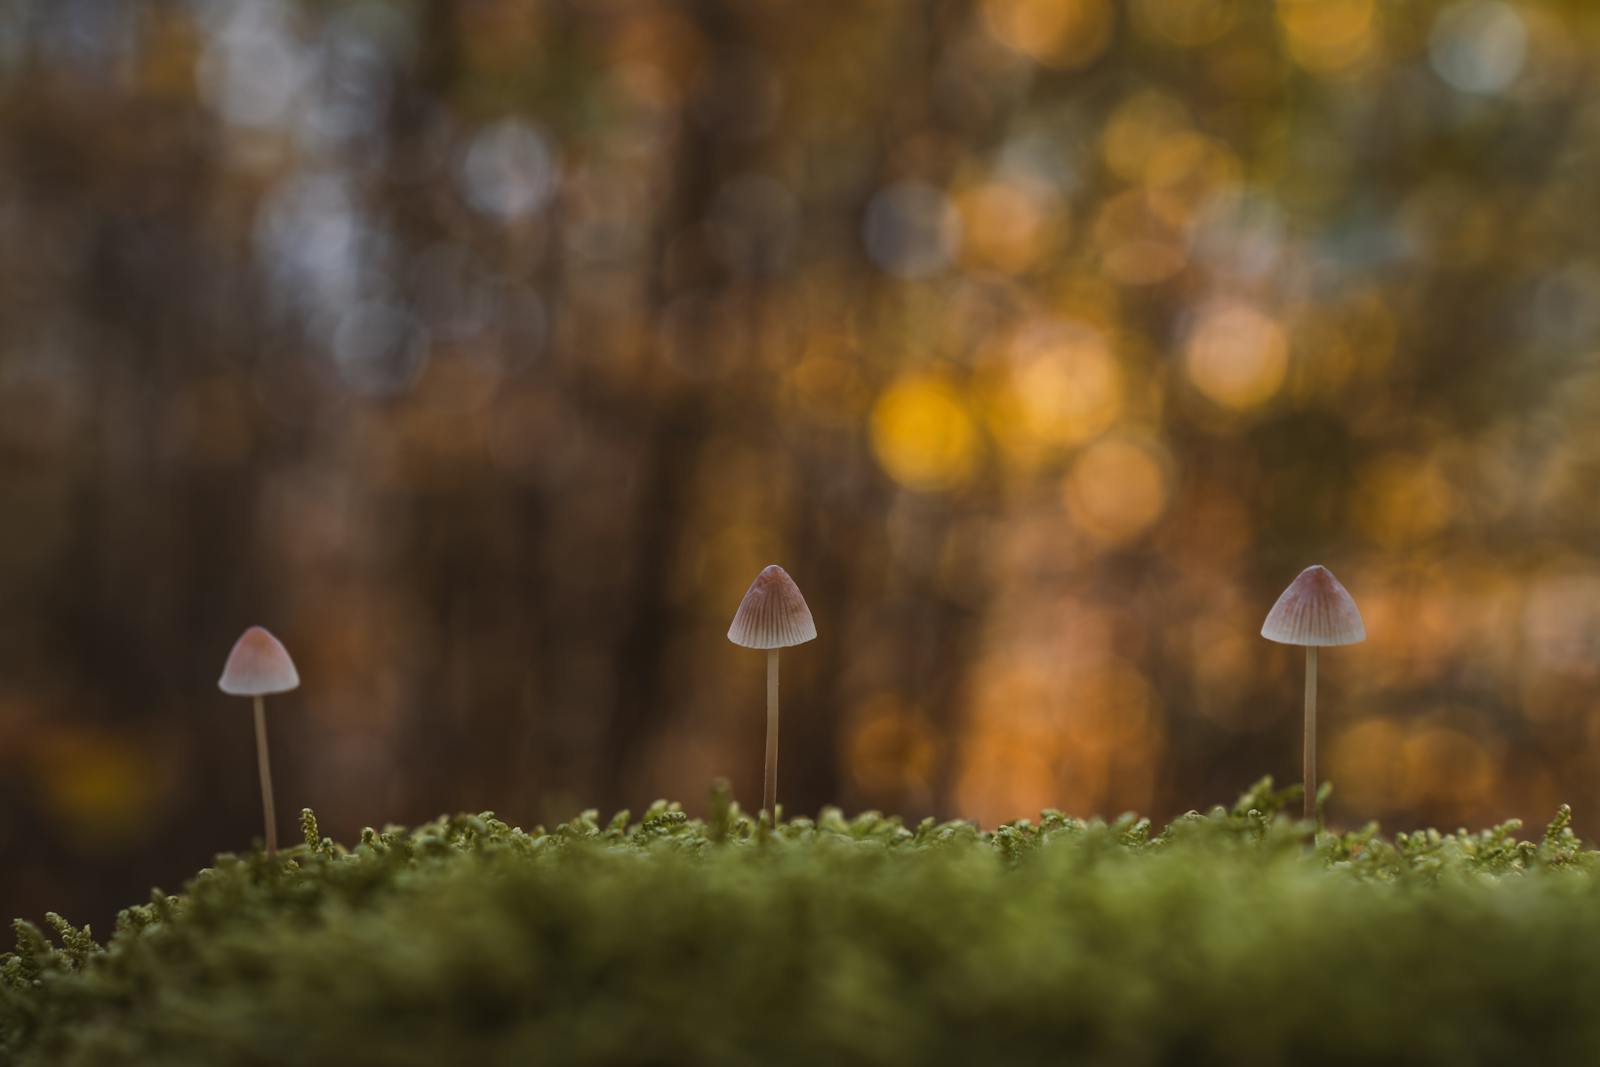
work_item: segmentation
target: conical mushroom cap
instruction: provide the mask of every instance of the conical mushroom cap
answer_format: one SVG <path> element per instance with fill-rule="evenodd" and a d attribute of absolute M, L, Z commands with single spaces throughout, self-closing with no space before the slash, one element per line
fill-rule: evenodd
<path fill-rule="evenodd" d="M 736 612 L 728 633 L 728 639 L 739 646 L 761 649 L 773 649 L 793 646 L 815 639 L 817 634 L 813 618 L 798 587 L 781 566 L 769 565 L 760 572 L 747 591 Z"/>
<path fill-rule="evenodd" d="M 1321 565 L 1314 565 L 1305 569 L 1279 597 L 1263 624 L 1261 635 L 1272 641 L 1301 646 L 1336 646 L 1356 643 L 1366 640 L 1366 631 L 1357 606 L 1345 588 L 1331 572 Z"/>
<path fill-rule="evenodd" d="M 285 692 L 299 687 L 299 677 L 290 656 L 280 641 L 262 627 L 252 626 L 238 639 L 229 656 L 218 684 L 221 690 L 232 695 L 255 696 Z"/>

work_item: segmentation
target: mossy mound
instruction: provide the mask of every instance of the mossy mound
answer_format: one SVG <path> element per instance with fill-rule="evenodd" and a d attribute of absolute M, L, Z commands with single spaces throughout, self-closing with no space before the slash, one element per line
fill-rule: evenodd
<path fill-rule="evenodd" d="M 549 831 L 522 832 L 488 815 L 446 818 L 413 830 L 366 831 L 351 849 L 320 838 L 308 812 L 305 844 L 277 855 L 222 856 L 183 891 L 125 911 L 106 946 L 53 915 L 57 943 L 19 921 L 17 951 L 0 958 L 0 1063 L 78 1065 L 919 1064 L 1472 1064 L 1600 1062 L 1600 853 L 1583 850 L 1562 812 L 1539 840 L 1518 840 L 1516 823 L 1475 834 L 1311 834 L 1278 812 L 1295 795 L 1261 783 L 1230 808 L 1182 817 L 1156 835 L 1144 820 L 1080 821 L 1052 812 L 987 833 L 962 823 L 906 825 L 874 814 L 796 819 L 767 834 L 721 795 L 708 821 L 658 803 L 640 821 L 587 815 Z"/>

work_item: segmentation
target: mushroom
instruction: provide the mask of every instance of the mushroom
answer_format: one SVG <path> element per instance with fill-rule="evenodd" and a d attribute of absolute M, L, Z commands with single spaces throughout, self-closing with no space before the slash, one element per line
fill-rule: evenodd
<path fill-rule="evenodd" d="M 782 567 L 769 564 L 753 581 L 739 605 L 727 635 L 730 641 L 744 647 L 767 650 L 767 722 L 763 809 L 775 825 L 777 820 L 776 791 L 779 726 L 779 650 L 816 639 L 817 633 L 813 618 L 798 587 Z"/>
<path fill-rule="evenodd" d="M 1278 598 L 1262 626 L 1261 635 L 1271 641 L 1306 647 L 1306 672 L 1304 698 L 1303 774 L 1304 778 L 1304 818 L 1315 818 L 1316 778 L 1316 696 L 1319 647 L 1347 645 L 1364 641 L 1367 635 L 1358 608 L 1346 589 L 1331 572 L 1320 564 L 1305 569 Z"/>
<path fill-rule="evenodd" d="M 238 640 L 231 651 L 218 684 L 222 691 L 231 695 L 252 697 L 265 828 L 265 841 L 268 854 L 275 853 L 277 846 L 276 827 L 263 696 L 291 691 L 299 686 L 299 677 L 292 661 L 282 643 L 264 628 L 252 625 Z"/>

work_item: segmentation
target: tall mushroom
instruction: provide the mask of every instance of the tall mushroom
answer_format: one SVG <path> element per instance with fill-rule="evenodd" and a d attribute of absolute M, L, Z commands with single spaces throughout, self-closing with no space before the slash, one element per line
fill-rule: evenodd
<path fill-rule="evenodd" d="M 744 647 L 767 650 L 767 723 L 763 808 L 775 826 L 777 817 L 776 796 L 779 725 L 779 650 L 816 639 L 817 633 L 813 618 L 798 587 L 782 567 L 769 564 L 753 581 L 739 605 L 727 635 L 730 641 Z"/>
<path fill-rule="evenodd" d="M 1346 645 L 1365 641 L 1365 627 L 1355 602 L 1345 588 L 1331 572 L 1320 564 L 1305 569 L 1278 598 L 1261 628 L 1261 635 L 1272 641 L 1306 647 L 1306 672 L 1304 698 L 1303 774 L 1304 778 L 1304 818 L 1315 818 L 1316 776 L 1316 696 L 1319 647 Z"/>
<path fill-rule="evenodd" d="M 238 640 L 231 651 L 218 685 L 225 694 L 253 697 L 258 764 L 264 816 L 266 849 L 269 854 L 275 853 L 277 845 L 276 826 L 263 696 L 291 691 L 299 686 L 299 677 L 291 659 L 281 642 L 261 626 L 251 626 Z"/>

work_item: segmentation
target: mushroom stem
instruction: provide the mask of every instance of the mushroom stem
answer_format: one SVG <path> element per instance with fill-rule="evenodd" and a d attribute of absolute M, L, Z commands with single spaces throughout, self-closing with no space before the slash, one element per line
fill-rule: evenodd
<path fill-rule="evenodd" d="M 779 649 L 772 649 L 768 651 L 767 668 L 767 722 L 763 809 L 768 815 L 775 828 L 777 820 L 776 796 L 779 726 Z"/>
<path fill-rule="evenodd" d="M 1316 705 L 1318 650 L 1317 646 L 1306 646 L 1306 671 L 1304 701 L 1303 779 L 1304 783 L 1304 795 L 1303 814 L 1305 819 L 1312 820 L 1316 815 L 1317 774 L 1316 769 L 1317 744 L 1316 735 Z"/>
<path fill-rule="evenodd" d="M 263 696 L 257 695 L 253 698 L 255 727 L 258 755 L 258 764 L 263 806 L 266 851 L 270 855 L 277 851 L 276 824 Z"/>

